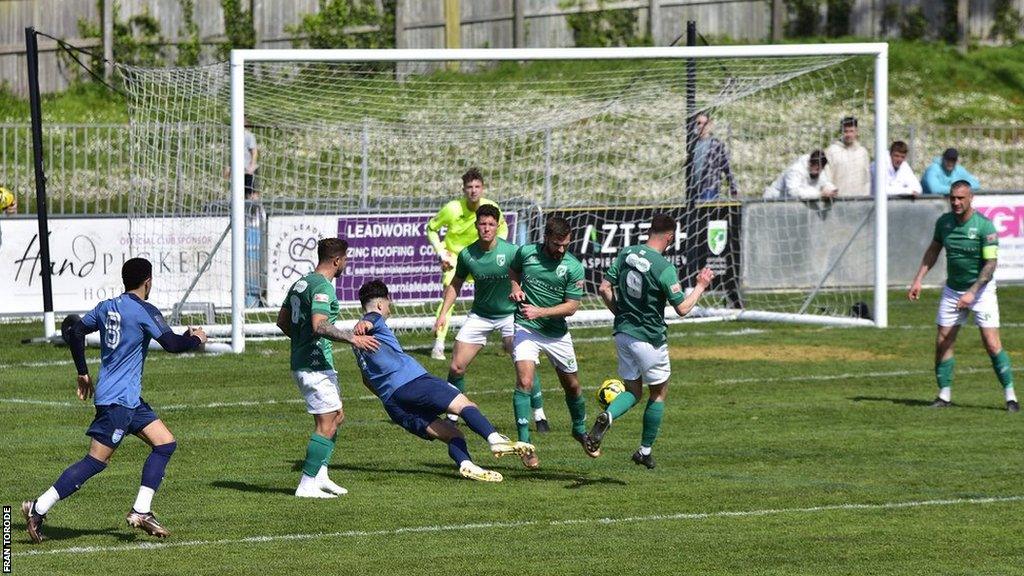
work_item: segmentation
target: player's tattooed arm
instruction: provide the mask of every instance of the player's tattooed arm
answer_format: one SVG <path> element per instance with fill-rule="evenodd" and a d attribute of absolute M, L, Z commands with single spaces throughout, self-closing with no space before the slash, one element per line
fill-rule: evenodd
<path fill-rule="evenodd" d="M 997 259 L 986 259 L 984 264 L 975 283 L 971 286 L 970 291 L 976 294 L 993 279 L 997 264 Z"/>
<path fill-rule="evenodd" d="M 330 321 L 326 315 L 318 314 L 314 314 L 313 319 L 313 330 L 316 335 L 334 341 L 347 343 L 361 350 L 373 352 L 379 348 L 379 343 L 372 335 L 356 335 L 350 330 L 342 330 L 338 328 Z"/>

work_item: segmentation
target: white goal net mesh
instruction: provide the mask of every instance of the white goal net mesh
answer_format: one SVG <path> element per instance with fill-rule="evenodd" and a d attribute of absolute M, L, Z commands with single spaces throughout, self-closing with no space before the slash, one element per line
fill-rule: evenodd
<path fill-rule="evenodd" d="M 840 190 L 837 200 L 765 199 L 765 189 L 800 157 L 837 141 L 842 117 L 856 116 L 865 147 L 872 149 L 871 58 L 843 56 L 520 62 L 329 62 L 250 63 L 246 65 L 244 113 L 256 152 L 253 190 L 246 203 L 246 301 L 248 322 L 272 322 L 290 284 L 314 265 L 316 238 L 341 235 L 351 242 L 349 268 L 337 283 L 339 297 L 353 315 L 355 291 L 364 280 L 380 276 L 392 286 L 403 316 L 419 318 L 429 327 L 441 294 L 438 260 L 424 237 L 426 221 L 446 202 L 461 196 L 461 174 L 475 165 L 484 175 L 485 196 L 499 203 L 510 222 L 510 241 L 539 241 L 545 217 L 566 216 L 574 228 L 572 250 L 587 266 L 587 309 L 600 308 L 595 288 L 620 247 L 643 240 L 645 225 L 656 212 L 668 212 L 680 222 L 676 244 L 667 251 L 688 287 L 701 266 L 710 265 L 719 276 L 701 305 L 704 311 L 757 311 L 850 319 L 871 298 L 874 269 L 872 204 L 867 190 Z M 129 92 L 136 177 L 131 203 L 134 237 L 167 236 L 208 247 L 205 261 L 160 270 L 161 307 L 185 302 L 184 310 L 230 311 L 231 258 L 229 237 L 230 87 L 228 64 L 182 69 L 122 68 Z"/>

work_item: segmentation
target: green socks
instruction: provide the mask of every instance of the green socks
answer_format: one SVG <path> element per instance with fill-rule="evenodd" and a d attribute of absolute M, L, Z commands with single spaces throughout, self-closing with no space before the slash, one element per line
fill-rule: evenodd
<path fill-rule="evenodd" d="M 530 442 L 530 437 L 529 425 L 531 418 L 531 395 L 517 388 L 516 388 L 513 395 L 513 406 L 517 429 L 518 440 L 524 442 Z"/>
<path fill-rule="evenodd" d="M 577 435 L 586 433 L 586 405 L 582 394 L 574 398 L 570 398 L 567 393 L 565 399 L 572 421 L 572 433 Z"/>
<path fill-rule="evenodd" d="M 465 392 L 465 376 L 460 376 L 456 377 L 449 375 L 448 382 L 455 387 L 461 392 Z"/>
<path fill-rule="evenodd" d="M 952 386 L 955 363 L 955 357 L 952 357 L 937 364 L 935 368 L 936 381 L 939 388 L 949 388 Z"/>
<path fill-rule="evenodd" d="M 534 410 L 543 408 L 543 401 L 541 385 L 539 374 L 539 371 L 535 371 L 533 382 L 532 394 L 530 398 L 531 406 Z"/>
<path fill-rule="evenodd" d="M 643 426 L 641 442 L 642 446 L 652 447 L 657 437 L 663 416 L 664 410 L 664 402 L 658 401 L 659 402 L 648 401 L 643 418 Z M 629 394 L 627 392 L 622 394 Z"/>
<path fill-rule="evenodd" d="M 311 437 L 307 446 L 306 456 L 302 468 L 303 473 L 310 477 L 316 477 L 321 467 L 327 465 L 331 457 L 335 444 L 334 442 L 318 434 L 314 433 Z"/>
<path fill-rule="evenodd" d="M 990 357 L 993 368 L 1001 384 L 1004 389 L 1011 388 L 1014 386 L 1012 370 L 1011 369 L 1011 362 L 1009 357 L 1005 350 L 1001 350 L 997 354 Z"/>
<path fill-rule="evenodd" d="M 609 405 L 607 410 L 611 415 L 613 421 L 617 419 L 631 409 L 635 405 L 637 404 L 637 398 L 628 390 L 617 395 Z"/>

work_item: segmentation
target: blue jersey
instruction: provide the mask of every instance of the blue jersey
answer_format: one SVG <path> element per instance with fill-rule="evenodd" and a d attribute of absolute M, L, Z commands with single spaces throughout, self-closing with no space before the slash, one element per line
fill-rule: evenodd
<path fill-rule="evenodd" d="M 101 368 L 95 390 L 95 405 L 117 404 L 130 408 L 138 407 L 140 402 L 143 367 L 151 339 L 158 338 L 171 331 L 158 309 L 132 293 L 125 293 L 114 298 L 100 302 L 96 307 L 85 315 L 81 320 L 86 332 L 100 331 L 101 341 Z"/>
<path fill-rule="evenodd" d="M 363 374 L 381 400 L 387 401 L 397 389 L 427 373 L 427 370 L 403 350 L 395 335 L 387 325 L 381 314 L 374 312 L 365 315 L 362 320 L 369 322 L 374 326 L 366 333 L 375 337 L 381 345 L 376 352 L 366 352 L 353 348 L 356 360 Z"/>

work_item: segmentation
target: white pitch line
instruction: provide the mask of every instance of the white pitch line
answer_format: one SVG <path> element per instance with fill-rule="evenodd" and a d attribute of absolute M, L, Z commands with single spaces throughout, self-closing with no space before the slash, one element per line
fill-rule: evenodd
<path fill-rule="evenodd" d="M 513 529 L 527 527 L 555 527 L 571 525 L 638 523 L 739 518 L 791 514 L 808 514 L 833 511 L 874 511 L 938 506 L 969 505 L 1018 502 L 1024 501 L 1024 496 L 966 498 L 862 504 L 852 503 L 808 507 L 665 514 L 611 518 L 592 518 L 539 521 L 528 521 L 416 526 L 382 530 L 366 531 L 356 530 L 327 533 L 315 533 L 254 536 L 234 539 L 206 540 L 195 540 L 179 542 L 148 542 L 119 546 L 92 546 L 60 548 L 53 550 L 31 550 L 14 554 L 18 556 L 69 555 L 192 547 L 255 544 L 274 542 L 312 540 L 327 538 L 347 538 L 393 536 L 405 534 L 415 534 L 498 529 Z"/>
<path fill-rule="evenodd" d="M 679 332 L 668 334 L 669 339 L 684 338 L 696 338 L 710 336 L 742 336 L 763 334 L 769 330 L 750 328 L 743 328 L 729 331 Z M 39 368 L 74 365 L 72 360 L 51 360 L 47 361 L 32 361 L 0 364 L 0 370 L 16 368 Z M 199 357 L 205 355 L 187 353 L 189 354 L 178 354 L 171 356 L 150 356 L 146 362 L 175 360 L 185 358 Z M 609 336 L 574 338 L 574 343 L 591 343 L 606 342 L 610 340 Z M 404 349 L 411 351 L 426 350 L 432 348 L 432 344 L 415 345 L 405 346 Z M 99 359 L 91 358 L 86 360 L 90 364 L 99 364 Z M 278 338 L 275 340 L 282 340 L 285 338 Z"/>

